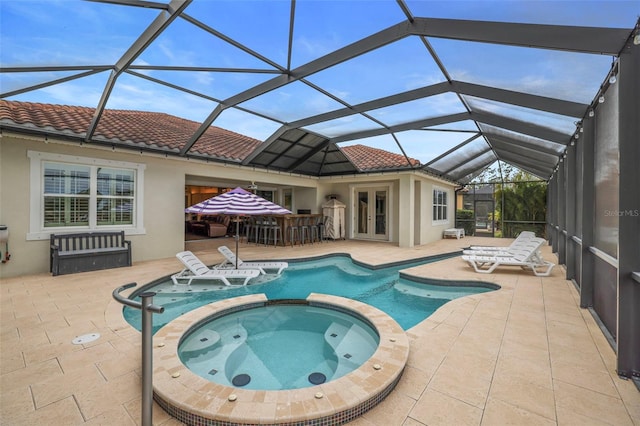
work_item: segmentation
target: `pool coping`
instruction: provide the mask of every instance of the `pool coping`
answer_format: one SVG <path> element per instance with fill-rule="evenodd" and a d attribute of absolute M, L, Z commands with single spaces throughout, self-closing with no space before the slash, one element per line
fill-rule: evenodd
<path fill-rule="evenodd" d="M 382 401 L 399 381 L 409 356 L 409 340 L 404 330 L 387 314 L 372 306 L 351 299 L 312 292 L 306 299 L 311 305 L 336 307 L 364 318 L 373 326 L 380 337 L 380 343 L 373 355 L 356 370 L 336 380 L 302 389 L 267 391 L 242 389 L 213 383 L 191 372 L 178 358 L 178 345 L 182 337 L 195 324 L 217 313 L 267 304 L 268 300 L 264 294 L 241 296 L 212 303 L 187 313 L 168 323 L 154 335 L 153 371 L 154 381 L 154 400 L 170 414 L 186 424 L 221 425 L 275 424 L 288 425 L 299 425 L 340 424 L 356 418 Z"/>

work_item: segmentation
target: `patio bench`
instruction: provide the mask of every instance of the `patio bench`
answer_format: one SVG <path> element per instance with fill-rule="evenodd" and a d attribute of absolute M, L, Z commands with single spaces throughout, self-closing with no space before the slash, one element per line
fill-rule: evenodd
<path fill-rule="evenodd" d="M 50 271 L 54 276 L 59 275 L 98 270 L 128 266 L 132 266 L 131 241 L 125 240 L 124 231 L 114 232 L 93 232 L 50 235 Z"/>

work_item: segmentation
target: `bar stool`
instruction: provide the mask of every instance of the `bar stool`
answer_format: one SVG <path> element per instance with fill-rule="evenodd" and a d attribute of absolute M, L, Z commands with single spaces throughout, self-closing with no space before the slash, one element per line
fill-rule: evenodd
<path fill-rule="evenodd" d="M 311 243 L 312 245 L 315 240 L 320 241 L 320 228 L 318 224 L 320 223 L 320 217 L 318 216 L 319 217 L 314 217 L 309 219 L 309 228 L 311 231 Z"/>
<path fill-rule="evenodd" d="M 253 230 L 253 233 L 255 237 L 255 241 L 256 245 L 260 244 L 261 240 L 263 241 L 266 240 L 265 231 L 265 221 L 263 217 L 261 216 L 256 216 L 255 220 L 252 226 Z"/>
<path fill-rule="evenodd" d="M 282 230 L 276 219 L 272 217 L 266 217 L 265 220 L 265 245 L 272 240 L 275 247 L 279 241 L 284 245 L 283 235 L 282 234 Z"/>
<path fill-rule="evenodd" d="M 245 222 L 244 226 L 245 242 L 248 244 L 252 237 L 252 232 L 254 231 L 255 221 L 255 217 L 251 216 L 250 215 Z"/>
<path fill-rule="evenodd" d="M 308 217 L 303 217 L 299 218 L 300 221 L 298 225 L 300 229 L 300 239 L 302 246 L 306 240 L 309 240 L 309 242 L 313 243 L 312 239 L 311 241 L 311 230 Z"/>
<path fill-rule="evenodd" d="M 300 218 L 294 218 L 296 219 L 292 219 L 288 227 L 287 228 L 287 233 L 289 234 L 289 238 L 292 248 L 294 244 L 294 243 L 298 241 L 300 241 L 300 231 L 299 224 Z"/>
<path fill-rule="evenodd" d="M 324 238 L 324 218 L 321 216 L 317 216 L 311 230 L 312 232 L 312 240 L 314 233 L 317 240 L 321 243 L 322 243 Z"/>

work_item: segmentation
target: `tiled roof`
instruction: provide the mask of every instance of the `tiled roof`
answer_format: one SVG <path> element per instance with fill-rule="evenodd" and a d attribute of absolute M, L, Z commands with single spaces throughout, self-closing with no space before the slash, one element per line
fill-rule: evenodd
<path fill-rule="evenodd" d="M 134 147 L 145 147 L 178 152 L 199 127 L 199 123 L 163 113 L 138 111 L 105 109 L 92 139 Z M 95 108 L 0 100 L 0 125 L 11 125 L 79 138 L 84 137 L 93 117 Z M 241 161 L 257 148 L 261 141 L 218 127 L 210 126 L 189 152 L 222 159 Z M 408 166 L 404 156 L 362 145 L 354 145 L 340 148 L 357 168 L 361 171 L 390 169 Z M 419 160 L 411 159 L 413 165 L 419 165 Z"/>
<path fill-rule="evenodd" d="M 377 170 L 407 167 L 407 159 L 402 155 L 393 153 L 383 150 L 358 144 L 354 145 L 341 147 L 341 149 L 344 153 L 359 169 L 364 171 L 369 170 Z M 419 160 L 410 158 L 411 166 L 420 166 Z"/>
<path fill-rule="evenodd" d="M 178 152 L 199 127 L 199 123 L 163 113 L 152 112 L 105 109 L 92 139 L 142 147 L 144 146 Z M 83 137 L 91 122 L 95 108 L 0 100 L 0 124 L 10 123 L 78 137 Z M 262 142 L 252 138 L 217 127 L 211 126 L 194 145 L 190 152 L 225 159 L 241 161 Z"/>

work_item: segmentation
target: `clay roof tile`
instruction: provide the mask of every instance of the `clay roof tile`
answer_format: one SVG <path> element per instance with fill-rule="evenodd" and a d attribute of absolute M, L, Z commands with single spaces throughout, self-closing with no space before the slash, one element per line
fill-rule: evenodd
<path fill-rule="evenodd" d="M 340 147 L 343 152 L 359 169 L 364 171 L 369 170 L 379 170 L 395 168 L 408 167 L 407 159 L 402 155 L 389 152 L 381 149 L 369 147 L 361 144 L 346 146 Z M 411 166 L 420 166 L 419 160 L 410 158 Z"/>
<path fill-rule="evenodd" d="M 172 151 L 179 151 L 189 140 L 199 127 L 200 123 L 163 113 L 139 111 L 105 109 L 93 136 L 94 140 L 104 140 L 119 143 L 160 148 Z M 95 108 L 0 100 L 0 122 L 7 122 L 44 129 L 52 129 L 59 132 L 71 133 L 81 136 L 85 135 L 95 112 Z M 189 152 L 206 156 L 236 161 L 241 161 L 257 148 L 262 141 L 211 125 L 193 146 Z M 407 163 L 405 156 L 362 145 L 354 145 L 341 148 L 347 157 L 361 170 L 379 170 L 406 167 Z M 419 160 L 411 159 L 411 165 L 420 165 Z"/>

